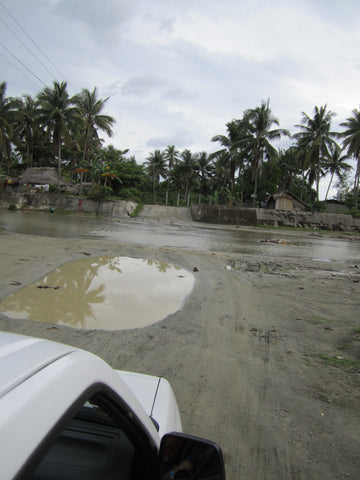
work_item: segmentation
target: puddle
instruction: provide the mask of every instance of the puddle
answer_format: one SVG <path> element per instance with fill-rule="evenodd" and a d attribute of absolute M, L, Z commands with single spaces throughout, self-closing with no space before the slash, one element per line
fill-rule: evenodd
<path fill-rule="evenodd" d="M 35 283 L 23 288 L 0 302 L 0 311 L 11 318 L 21 318 L 67 326 L 79 329 L 89 329 L 118 330 L 143 327 L 154 323 L 179 310 L 182 306 L 185 298 L 192 290 L 194 283 L 194 276 L 189 272 L 179 267 L 164 262 L 124 257 L 102 257 L 91 257 L 68 263 L 56 269 Z"/>

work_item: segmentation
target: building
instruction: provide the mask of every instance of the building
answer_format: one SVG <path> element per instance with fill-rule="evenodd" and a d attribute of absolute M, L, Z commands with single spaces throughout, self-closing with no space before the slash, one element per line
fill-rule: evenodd
<path fill-rule="evenodd" d="M 281 192 L 271 196 L 268 200 L 268 208 L 270 209 L 286 211 L 304 211 L 307 209 L 307 205 L 299 199 L 294 195 L 289 192 Z"/>

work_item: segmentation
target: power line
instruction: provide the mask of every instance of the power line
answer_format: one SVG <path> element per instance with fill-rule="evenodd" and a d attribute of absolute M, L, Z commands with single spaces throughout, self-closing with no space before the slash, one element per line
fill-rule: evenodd
<path fill-rule="evenodd" d="M 0 5 L 7 13 L 12 19 L 15 23 L 22 31 L 32 43 L 40 52 L 44 57 L 53 67 L 60 75 L 64 80 L 66 78 L 65 76 L 57 67 L 41 48 L 32 38 L 22 26 L 16 19 L 12 13 L 8 10 L 0 0 Z M 75 91 L 74 87 L 68 82 L 71 88 Z"/>
<path fill-rule="evenodd" d="M 10 60 L 4 55 L 0 52 L 0 55 L 11 65 L 28 80 L 34 84 L 38 89 L 39 87 L 39 85 L 37 84 L 19 68 Z"/>
<path fill-rule="evenodd" d="M 1 42 L 0 41 L 0 46 L 1 46 L 12 56 L 31 74 L 32 75 L 46 87 L 46 84 L 35 74 L 14 54 Z"/>
<path fill-rule="evenodd" d="M 54 75 L 53 74 L 43 63 L 31 50 L 23 41 L 11 28 L 1 17 L 0 20 L 5 26 L 17 39 L 29 52 L 40 64 L 51 76 L 53 79 Z"/>

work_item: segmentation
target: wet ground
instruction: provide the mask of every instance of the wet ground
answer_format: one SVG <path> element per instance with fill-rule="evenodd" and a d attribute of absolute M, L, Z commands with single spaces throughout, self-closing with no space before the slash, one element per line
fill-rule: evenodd
<path fill-rule="evenodd" d="M 337 237 L 324 236 L 316 232 L 305 235 L 296 232 L 254 228 L 212 225 L 188 222 L 179 223 L 175 221 L 165 223 L 154 220 L 128 219 L 109 217 L 100 217 L 82 214 L 74 215 L 53 214 L 38 212 L 22 212 L 0 211 L 0 228 L 10 231 L 19 233 L 54 237 L 59 238 L 92 238 L 129 243 L 161 247 L 183 248 L 193 250 L 212 252 L 223 252 L 278 257 L 301 258 L 315 260 L 321 262 L 330 262 L 334 261 L 354 264 L 360 262 L 359 244 L 343 236 Z"/>
<path fill-rule="evenodd" d="M 146 327 L 115 331 L 75 329 L 60 325 L 10 318 L 0 314 L 0 330 L 55 340 L 91 351 L 117 369 L 164 376 L 172 385 L 180 407 L 185 432 L 217 441 L 222 447 L 228 480 L 335 480 L 358 480 L 360 468 L 360 327 L 359 323 L 360 275 L 360 236 L 327 235 L 316 232 L 301 232 L 216 226 L 195 223 L 161 222 L 142 220 L 68 216 L 18 212 L 0 212 L 0 291 L 2 299 L 32 284 L 62 266 L 78 260 L 105 256 L 114 257 L 148 258 L 178 266 L 194 274 L 195 284 L 183 307 L 163 320 Z"/>
<path fill-rule="evenodd" d="M 89 330 L 117 330 L 143 327 L 161 320 L 180 309 L 185 298 L 191 292 L 194 282 L 193 274 L 181 268 L 165 262 L 136 258 L 100 256 L 102 257 L 89 257 L 62 265 L 43 277 L 38 281 L 19 290 L 0 302 L 0 312 L 11 318 L 20 318 Z M 51 304 L 51 315 L 49 318 L 49 308 Z"/>

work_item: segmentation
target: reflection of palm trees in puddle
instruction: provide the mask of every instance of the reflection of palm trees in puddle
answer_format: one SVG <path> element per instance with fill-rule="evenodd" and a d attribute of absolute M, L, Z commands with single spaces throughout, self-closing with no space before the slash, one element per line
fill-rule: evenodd
<path fill-rule="evenodd" d="M 182 268 L 178 266 L 162 261 L 159 261 L 150 259 L 146 259 L 147 265 L 152 266 L 156 266 L 159 272 L 165 273 L 170 269 L 174 269 L 179 271 L 183 269 Z"/>
<path fill-rule="evenodd" d="M 0 303 L 0 311 L 13 318 L 25 318 L 33 320 L 67 325 L 76 328 L 102 328 L 103 318 L 97 319 L 94 309 L 96 304 L 103 304 L 111 302 L 107 296 L 109 289 L 114 288 L 114 281 L 117 296 L 121 296 L 127 288 L 117 282 L 123 272 L 121 267 L 122 261 L 125 273 L 132 268 L 141 276 L 146 272 L 140 266 L 152 267 L 162 274 L 174 269 L 178 271 L 182 269 L 165 262 L 152 260 L 129 259 L 124 257 L 104 257 L 88 258 L 65 264 L 42 278 L 37 283 L 23 288 Z M 149 288 L 152 289 L 154 283 L 150 282 Z M 125 275 L 126 279 L 130 278 Z"/>
<path fill-rule="evenodd" d="M 92 289 L 92 282 L 97 275 L 100 267 L 106 265 L 111 269 L 121 272 L 113 258 L 100 258 L 92 261 L 74 262 L 67 264 L 45 276 L 35 285 L 31 285 L 20 290 L 1 303 L 1 310 L 6 314 L 13 312 L 21 315 L 25 314 L 26 318 L 39 321 L 64 324 L 71 326 L 85 328 L 85 321 L 90 318 L 96 320 L 92 308 L 93 304 L 104 302 L 105 298 L 104 291 L 106 286 L 102 284 Z M 36 288 L 39 287 L 60 287 L 58 288 Z"/>

